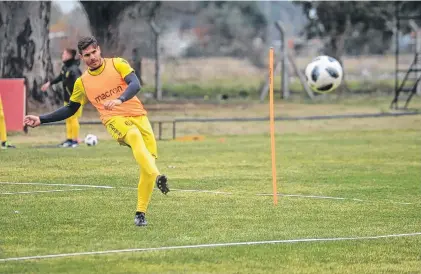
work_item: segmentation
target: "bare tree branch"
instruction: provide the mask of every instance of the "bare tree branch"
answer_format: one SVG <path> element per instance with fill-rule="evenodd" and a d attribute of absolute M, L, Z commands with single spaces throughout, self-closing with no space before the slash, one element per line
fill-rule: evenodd
<path fill-rule="evenodd" d="M 155 22 L 154 19 L 150 19 L 149 23 L 155 35 L 160 34 L 161 30 L 162 29 L 158 27 Z"/>

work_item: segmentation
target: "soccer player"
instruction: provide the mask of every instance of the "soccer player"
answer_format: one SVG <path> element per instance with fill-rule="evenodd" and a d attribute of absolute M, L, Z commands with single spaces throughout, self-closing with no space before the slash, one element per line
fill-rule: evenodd
<path fill-rule="evenodd" d="M 1 149 L 15 148 L 16 147 L 12 145 L 7 142 L 7 135 L 5 119 L 2 102 L 1 97 L 0 95 L 0 135 Z"/>
<path fill-rule="evenodd" d="M 134 221 L 137 226 L 147 226 L 145 216 L 155 183 L 162 193 L 168 194 L 167 176 L 160 174 L 154 160 L 158 157 L 156 142 L 147 114 L 140 100 L 135 96 L 140 90 L 140 82 L 128 62 L 121 58 L 102 58 L 100 47 L 94 37 L 84 37 L 78 43 L 78 50 L 82 59 L 89 68 L 76 80 L 69 104 L 49 114 L 38 116 L 29 115 L 25 117 L 24 123 L 32 128 L 42 124 L 62 120 L 74 115 L 80 107 L 89 101 L 98 111 L 102 122 L 111 136 L 121 144 L 130 147 L 136 160 L 140 167 L 140 177 L 138 185 L 138 202 Z"/>
<path fill-rule="evenodd" d="M 44 84 L 40 89 L 45 92 L 52 85 L 62 82 L 64 91 L 63 98 L 64 96 L 64 105 L 68 104 L 77 78 L 81 76 L 81 72 L 79 68 L 80 60 L 75 59 L 77 52 L 75 49 L 65 49 L 62 54 L 62 58 L 63 64 L 60 74 L 54 79 Z M 80 127 L 78 119 L 82 116 L 82 107 L 80 107 L 76 113 L 72 116 L 66 119 L 66 131 L 67 139 L 62 143 L 58 146 L 65 147 L 77 147 Z"/>

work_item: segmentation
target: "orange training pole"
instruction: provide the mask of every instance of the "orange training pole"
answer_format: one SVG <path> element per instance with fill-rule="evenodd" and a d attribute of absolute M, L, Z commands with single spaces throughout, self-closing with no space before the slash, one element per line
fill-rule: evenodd
<path fill-rule="evenodd" d="M 277 198 L 277 190 L 276 173 L 276 169 L 275 146 L 275 138 L 274 115 L 274 96 L 273 87 L 274 83 L 273 79 L 274 55 L 274 50 L 272 46 L 269 51 L 269 96 L 270 100 L 269 104 L 270 112 L 270 123 L 271 145 L 272 167 L 272 175 L 273 191 L 273 195 L 274 203 L 276 206 L 278 201 Z"/>

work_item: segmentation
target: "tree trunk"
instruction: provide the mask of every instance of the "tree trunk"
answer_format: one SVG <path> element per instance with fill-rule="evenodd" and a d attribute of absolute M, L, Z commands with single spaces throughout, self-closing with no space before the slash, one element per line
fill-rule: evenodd
<path fill-rule="evenodd" d="M 334 29 L 334 34 L 331 35 L 330 43 L 328 49 L 328 55 L 336 59 L 341 65 L 343 69 L 343 77 L 342 84 L 338 89 L 337 93 L 341 96 L 344 94 L 344 91 L 349 92 L 347 93 L 351 92 L 345 80 L 345 68 L 342 59 L 345 49 L 345 39 L 349 36 L 351 31 L 352 31 L 352 27 L 349 15 L 348 15 L 346 19 L 345 27 L 343 32 L 341 33 L 337 33 L 336 29 Z"/>
<path fill-rule="evenodd" d="M 161 62 L 160 57 L 161 59 L 160 40 L 160 28 L 155 24 L 153 20 L 151 22 L 150 20 L 150 25 L 153 31 L 154 35 L 155 60 L 155 97 L 158 101 L 162 100 L 162 93 L 161 72 Z"/>
<path fill-rule="evenodd" d="M 105 25 L 100 23 L 98 24 L 94 20 L 90 20 L 91 22 L 91 29 L 92 33 L 98 41 L 102 52 L 104 56 L 109 57 L 119 57 L 124 52 L 125 48 L 124 43 L 121 43 L 119 37 L 118 27 L 115 23 L 111 23 L 107 26 L 103 26 Z"/>
<path fill-rule="evenodd" d="M 161 76 L 161 72 L 160 63 L 161 65 L 160 58 L 160 36 L 159 34 L 155 34 L 155 96 L 158 101 L 162 100 L 162 89 Z"/>
<path fill-rule="evenodd" d="M 121 56 L 125 49 L 125 43 L 119 39 L 119 24 L 126 9 L 139 3 L 135 1 L 130 2 L 124 1 L 125 2 L 115 1 L 81 1 L 82 4 L 87 14 L 91 29 L 93 35 L 96 37 L 104 55 L 108 57 L 114 57 Z"/>
<path fill-rule="evenodd" d="M 28 108 L 39 106 L 41 104 L 56 105 L 60 103 L 61 92 L 56 92 L 48 93 L 48 96 L 40 91 L 40 86 L 53 76 L 53 69 L 49 47 L 49 26 L 51 2 L 47 1 L 41 2 L 36 1 L 26 2 L 11 2 L 0 2 L 0 78 L 25 78 L 25 82 L 28 99 Z"/>

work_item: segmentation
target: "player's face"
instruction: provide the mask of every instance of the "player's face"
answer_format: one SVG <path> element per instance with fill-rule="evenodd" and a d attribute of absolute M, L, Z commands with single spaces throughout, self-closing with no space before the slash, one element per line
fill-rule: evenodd
<path fill-rule="evenodd" d="M 101 47 L 97 46 L 90 45 L 90 46 L 83 50 L 82 49 L 81 57 L 87 66 L 91 69 L 95 69 L 101 66 L 102 64 L 101 53 L 100 48 Z"/>
<path fill-rule="evenodd" d="M 72 56 L 69 52 L 66 51 L 68 50 L 64 50 L 62 54 L 62 61 L 64 62 L 69 60 L 73 57 Z"/>

